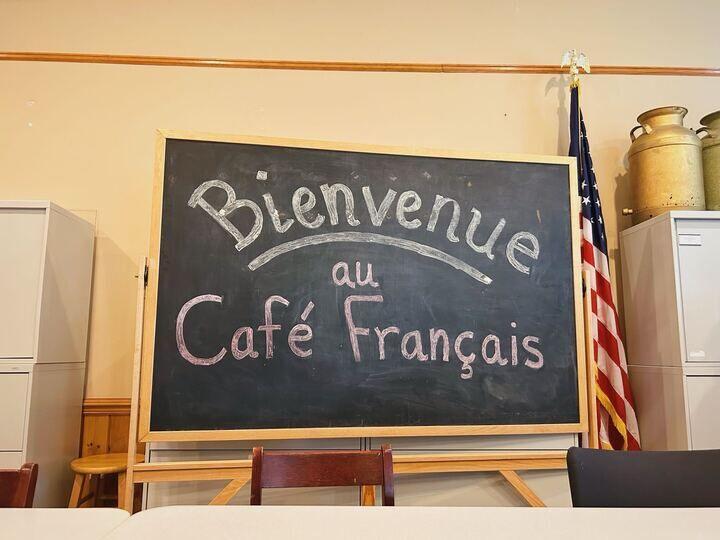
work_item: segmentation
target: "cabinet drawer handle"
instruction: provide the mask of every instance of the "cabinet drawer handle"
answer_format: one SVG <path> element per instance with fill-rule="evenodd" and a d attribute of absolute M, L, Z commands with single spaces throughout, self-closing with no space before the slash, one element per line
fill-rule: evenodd
<path fill-rule="evenodd" d="M 684 246 L 702 246 L 702 235 L 699 233 L 678 233 L 678 244 Z"/>

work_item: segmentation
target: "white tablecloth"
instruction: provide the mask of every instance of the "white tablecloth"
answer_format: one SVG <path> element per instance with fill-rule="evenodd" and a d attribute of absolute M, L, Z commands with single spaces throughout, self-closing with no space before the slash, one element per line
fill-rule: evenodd
<path fill-rule="evenodd" d="M 236 506 L 220 507 L 175 506 L 153 509 L 138 513 L 124 522 L 106 538 L 113 540 L 235 540 L 250 539 L 273 540 L 327 539 L 340 540 L 438 540 L 463 539 L 482 540 L 509 539 L 635 540 L 643 538 L 688 540 L 720 538 L 720 509 L 609 509 L 452 507 L 306 507 L 272 506 L 258 507 Z"/>
<path fill-rule="evenodd" d="M 129 519 L 129 513 L 123 510 L 108 508 L 89 508 L 71 509 L 39 508 L 37 509 L 0 509 L 0 539 L 5 540 L 96 540 L 104 537 L 123 522 Z"/>

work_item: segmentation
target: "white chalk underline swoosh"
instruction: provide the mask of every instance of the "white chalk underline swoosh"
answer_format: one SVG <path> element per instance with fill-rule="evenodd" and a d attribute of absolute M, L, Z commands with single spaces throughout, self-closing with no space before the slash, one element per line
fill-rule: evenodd
<path fill-rule="evenodd" d="M 349 232 L 337 232 L 317 235 L 306 237 L 281 244 L 266 251 L 257 257 L 248 264 L 248 268 L 253 271 L 275 258 L 291 251 L 314 245 L 338 242 L 374 243 L 387 245 L 411 251 L 423 256 L 442 262 L 456 269 L 465 273 L 481 283 L 488 285 L 493 282 L 491 278 L 464 262 L 435 248 L 412 241 L 373 233 Z"/>

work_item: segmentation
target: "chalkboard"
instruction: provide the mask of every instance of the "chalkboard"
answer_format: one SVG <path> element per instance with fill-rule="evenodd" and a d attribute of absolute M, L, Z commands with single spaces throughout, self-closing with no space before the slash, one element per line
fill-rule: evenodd
<path fill-rule="evenodd" d="M 145 440 L 399 435 L 580 432 L 586 422 L 583 402 L 584 372 L 578 267 L 577 192 L 573 161 L 564 157 L 499 156 L 246 137 L 205 137 L 174 133 L 160 134 L 143 351 L 140 424 Z"/>

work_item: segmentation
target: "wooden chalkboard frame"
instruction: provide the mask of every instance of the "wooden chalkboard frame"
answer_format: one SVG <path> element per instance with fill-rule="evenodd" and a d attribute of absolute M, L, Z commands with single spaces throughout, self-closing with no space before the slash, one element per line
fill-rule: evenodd
<path fill-rule="evenodd" d="M 579 214 L 579 198 L 575 195 L 577 190 L 577 175 L 575 158 L 568 157 L 474 152 L 357 144 L 255 136 L 223 135 L 165 130 L 157 130 L 156 150 L 146 297 L 144 309 L 138 402 L 138 442 L 253 440 L 369 437 L 427 436 L 455 436 L 529 434 L 580 433 L 588 430 L 588 411 L 584 326 L 581 274 Z M 371 153 L 416 156 L 564 165 L 568 167 L 568 193 L 571 212 L 568 216 L 572 238 L 573 279 L 578 400 L 578 423 L 550 424 L 416 426 L 250 429 L 168 431 L 151 431 L 150 424 L 153 366 L 159 274 L 159 261 L 164 180 L 165 147 L 168 139 L 190 140 Z"/>

